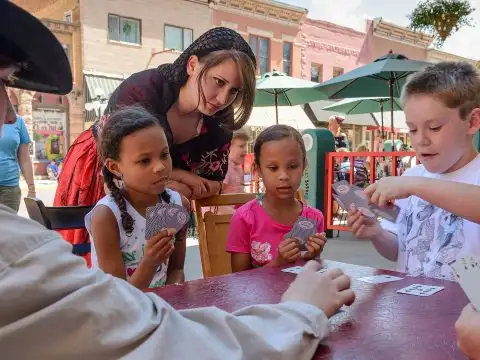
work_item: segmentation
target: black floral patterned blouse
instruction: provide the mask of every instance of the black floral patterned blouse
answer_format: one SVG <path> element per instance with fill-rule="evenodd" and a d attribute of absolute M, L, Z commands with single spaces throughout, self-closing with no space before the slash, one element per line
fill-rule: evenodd
<path fill-rule="evenodd" d="M 219 116 L 212 117 L 204 116 L 198 136 L 180 144 L 173 144 L 173 136 L 166 115 L 170 107 L 174 104 L 178 97 L 180 86 L 166 81 L 156 69 L 148 69 L 132 75 L 117 88 L 110 98 L 106 114 L 122 107 L 137 104 L 142 106 L 155 116 L 165 131 L 169 145 L 173 164 L 173 168 L 187 170 L 209 180 L 222 181 L 225 177 L 228 166 L 228 156 L 230 144 L 232 138 L 233 114 L 231 110 Z"/>

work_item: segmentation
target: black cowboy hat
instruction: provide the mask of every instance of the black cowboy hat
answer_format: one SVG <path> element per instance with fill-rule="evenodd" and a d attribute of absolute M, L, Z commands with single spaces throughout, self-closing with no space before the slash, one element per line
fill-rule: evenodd
<path fill-rule="evenodd" d="M 64 95 L 70 92 L 72 88 L 72 76 L 69 62 L 64 49 L 49 29 L 33 16 L 24 10 L 7 0 L 0 0 L 0 65 L 2 65 L 2 57 L 11 60 L 20 65 L 20 69 L 14 75 L 11 80 L 5 81 L 6 85 L 17 88 Z"/>

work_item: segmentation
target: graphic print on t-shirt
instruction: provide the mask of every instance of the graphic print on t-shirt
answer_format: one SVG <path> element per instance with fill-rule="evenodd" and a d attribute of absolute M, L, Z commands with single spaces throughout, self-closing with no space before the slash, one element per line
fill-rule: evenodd
<path fill-rule="evenodd" d="M 405 259 L 405 271 L 416 276 L 426 276 L 453 280 L 451 265 L 457 257 L 465 243 L 464 224 L 464 219 L 416 197 L 411 196 L 399 217 L 399 251 L 404 253 Z"/>

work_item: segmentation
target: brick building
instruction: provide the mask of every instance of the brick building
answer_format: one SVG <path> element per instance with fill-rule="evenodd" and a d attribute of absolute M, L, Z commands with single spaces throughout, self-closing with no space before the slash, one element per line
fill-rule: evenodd
<path fill-rule="evenodd" d="M 19 113 L 25 120 L 34 142 L 33 153 L 36 174 L 44 173 L 49 159 L 63 158 L 68 148 L 77 136 L 95 120 L 96 111 L 85 111 L 85 103 L 91 103 L 97 99 L 105 101 L 123 79 L 136 72 L 167 62 L 171 62 L 196 38 L 211 27 L 211 11 L 208 0 L 14 0 L 14 2 L 39 18 L 56 36 L 63 45 L 70 59 L 73 74 L 74 88 L 70 94 L 64 97 L 10 89 L 9 94 Z"/>
<path fill-rule="evenodd" d="M 300 35 L 300 27 L 307 15 L 306 9 L 270 0 L 211 0 L 212 16 L 212 25 L 229 27 L 240 33 L 249 43 L 257 58 L 258 70 L 258 75 L 275 70 L 282 71 L 291 76 L 300 77 L 301 73 L 300 57 L 301 53 Z"/>
<path fill-rule="evenodd" d="M 365 37 L 365 33 L 325 21 L 319 20 L 306 19 L 301 28 L 301 35 L 302 53 L 301 58 L 302 70 L 301 77 L 304 79 L 319 82 L 323 82 L 346 72 L 350 71 L 363 64 L 359 62 L 359 55 Z"/>
<path fill-rule="evenodd" d="M 33 142 L 32 152 L 35 171 L 37 175 L 45 173 L 48 160 L 63 158 L 69 146 L 76 136 L 83 130 L 84 116 L 82 58 L 81 30 L 78 15 L 77 0 L 16 0 L 13 1 L 39 18 L 55 35 L 62 44 L 66 52 L 71 64 L 74 85 L 72 92 L 65 96 L 61 96 L 15 89 L 9 89 L 9 95 L 17 110 L 26 123 Z"/>

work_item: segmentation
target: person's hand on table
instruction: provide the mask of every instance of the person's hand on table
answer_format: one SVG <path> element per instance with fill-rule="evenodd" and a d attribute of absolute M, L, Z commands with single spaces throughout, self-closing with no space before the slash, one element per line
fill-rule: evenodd
<path fill-rule="evenodd" d="M 354 211 L 349 211 L 347 217 L 347 225 L 350 230 L 355 237 L 359 239 L 371 239 L 375 237 L 382 230 L 379 223 L 376 219 L 372 219 L 364 216 L 360 211 L 356 210 Z"/>
<path fill-rule="evenodd" d="M 304 259 L 312 259 L 320 256 L 327 241 L 326 234 L 324 233 L 316 233 L 308 238 L 306 244 L 307 252 L 304 256 Z"/>
<path fill-rule="evenodd" d="M 459 348 L 469 359 L 474 360 L 480 359 L 480 313 L 475 310 L 472 304 L 468 304 L 462 311 L 460 316 L 455 325 L 457 337 L 457 344 Z"/>
<path fill-rule="evenodd" d="M 291 284 L 287 290 L 283 295 L 281 301 L 297 301 L 307 303 L 316 306 L 325 313 L 327 317 L 331 317 L 344 305 L 351 305 L 355 299 L 355 295 L 352 289 L 350 289 L 350 278 L 339 269 L 333 269 L 321 274 L 317 272 L 321 266 L 319 262 L 315 261 L 310 261 L 305 265 L 304 269 Z"/>

